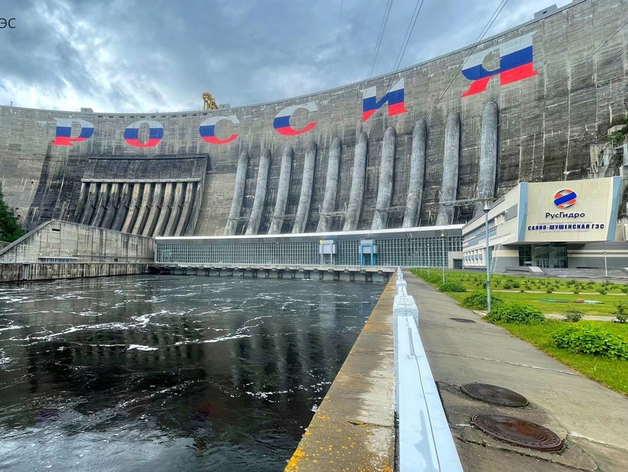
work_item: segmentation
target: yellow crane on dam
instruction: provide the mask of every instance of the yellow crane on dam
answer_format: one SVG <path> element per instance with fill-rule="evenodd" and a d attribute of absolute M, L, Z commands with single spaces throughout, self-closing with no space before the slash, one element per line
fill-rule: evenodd
<path fill-rule="evenodd" d="M 218 106 L 214 98 L 211 93 L 205 92 L 202 94 L 203 102 L 203 110 L 213 110 L 218 109 Z"/>

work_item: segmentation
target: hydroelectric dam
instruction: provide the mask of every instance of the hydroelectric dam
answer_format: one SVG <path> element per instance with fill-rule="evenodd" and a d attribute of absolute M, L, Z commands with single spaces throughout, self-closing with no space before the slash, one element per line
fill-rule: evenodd
<path fill-rule="evenodd" d="M 0 106 L 0 177 L 5 198 L 28 230 L 55 219 L 145 236 L 253 235 L 389 229 L 464 223 L 482 210 L 478 201 L 500 197 L 519 183 L 588 178 L 595 171 L 609 132 L 627 113 L 628 56 L 625 48 L 627 32 L 622 26 L 628 0 L 585 0 L 537 13 L 535 19 L 477 44 L 398 72 L 320 93 L 260 105 L 175 113 L 113 113 L 83 109 L 80 113 Z M 603 172 L 615 176 L 622 163 L 612 159 Z"/>
<path fill-rule="evenodd" d="M 410 470 L 422 461 L 450 460 L 454 466 L 429 470 L 522 470 L 600 470 L 599 464 L 628 462 L 625 400 L 552 361 L 490 324 L 474 322 L 472 315 L 406 272 L 407 280 L 393 267 L 429 266 L 453 267 L 466 242 L 487 241 L 484 259 L 477 248 L 470 261 L 476 269 L 490 260 L 489 239 L 504 241 L 496 226 L 517 226 L 526 206 L 511 194 L 523 184 L 616 177 L 607 187 L 615 189 L 628 159 L 628 147 L 619 153 L 612 133 L 625 125 L 628 111 L 628 0 L 582 0 L 538 12 L 532 20 L 479 43 L 394 73 L 326 91 L 265 104 L 173 113 L 115 113 L 84 108 L 76 112 L 0 106 L 0 180 L 6 202 L 30 233 L 0 251 L 0 281 L 56 280 L 8 287 L 0 304 L 0 385 L 8 399 L 0 410 L 0 467 L 34 471 L 34 465 L 155 471 L 180 467 L 229 470 L 335 470 L 341 448 L 349 470 Z M 492 443 L 467 424 L 472 413 L 492 411 L 459 395 L 459 386 L 480 380 L 517 388 L 534 403 L 525 414 L 560 431 L 566 454 L 530 453 Z M 612 222 L 628 200 L 622 189 L 607 210 Z M 426 414 L 437 427 L 425 438 L 413 419 Z M 377 286 L 320 283 L 316 280 L 388 283 Z M 146 276 L 150 267 L 187 277 Z M 490 234 L 486 203 L 496 201 Z M 484 236 L 476 217 L 487 212 Z M 557 189 L 570 205 L 572 189 Z M 463 240 L 464 223 L 478 223 Z M 606 251 L 606 245 L 593 248 L 591 259 Z M 411 363 L 398 371 L 400 354 Z M 419 334 L 419 307 L 424 338 L 425 352 Z M 134 275 L 123 280 L 92 277 Z M 407 351 L 399 349 L 399 326 Z M 598 429 L 599 417 L 611 418 Z"/>

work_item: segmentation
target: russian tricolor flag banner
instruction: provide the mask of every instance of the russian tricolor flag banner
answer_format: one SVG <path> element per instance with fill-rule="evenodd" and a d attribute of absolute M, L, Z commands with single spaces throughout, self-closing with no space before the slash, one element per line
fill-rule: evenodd
<path fill-rule="evenodd" d="M 216 138 L 215 130 L 216 124 L 221 121 L 226 120 L 234 124 L 240 124 L 235 114 L 229 116 L 218 116 L 212 117 L 202 122 L 199 128 L 199 135 L 201 136 L 202 140 L 210 144 L 218 145 L 230 143 L 236 139 L 240 134 L 235 133 L 225 139 Z"/>
<path fill-rule="evenodd" d="M 382 107 L 384 103 L 388 103 L 388 116 L 392 116 L 408 112 L 406 111 L 404 101 L 404 79 L 402 78 L 392 86 L 390 90 L 378 102 L 376 96 L 376 87 L 369 87 L 363 91 L 363 122 L 367 121 L 374 113 Z"/>
<path fill-rule="evenodd" d="M 54 140 L 52 141 L 52 145 L 57 146 L 71 146 L 75 143 L 84 141 L 92 137 L 94 130 L 94 125 L 91 123 L 81 119 L 69 119 L 55 118 L 56 122 L 56 131 Z M 81 128 L 78 136 L 73 138 L 71 137 L 72 125 L 74 123 L 80 124 Z"/>
<path fill-rule="evenodd" d="M 461 97 L 465 97 L 481 93 L 485 91 L 491 78 L 499 74 L 501 86 L 536 76 L 538 72 L 534 70 L 532 37 L 535 33 L 529 33 L 513 40 L 471 55 L 465 62 L 461 71 L 465 78 L 473 81 L 466 92 Z M 487 71 L 483 65 L 484 59 L 494 51 L 498 51 L 500 59 L 500 67 L 495 70 Z"/>
<path fill-rule="evenodd" d="M 290 124 L 290 119 L 297 109 L 304 109 L 310 112 L 315 112 L 319 110 L 314 102 L 310 102 L 303 105 L 290 106 L 283 109 L 278 113 L 274 119 L 273 124 L 274 129 L 280 134 L 287 136 L 293 136 L 302 134 L 310 131 L 317 125 L 316 121 L 309 122 L 303 129 L 294 129 Z"/>
<path fill-rule="evenodd" d="M 164 134 L 163 126 L 159 122 L 148 120 L 141 120 L 129 125 L 124 132 L 124 140 L 130 145 L 135 147 L 144 148 L 154 147 L 158 145 L 163 138 Z M 149 136 L 147 141 L 143 144 L 139 139 L 139 129 L 142 124 L 148 124 L 149 128 Z"/>

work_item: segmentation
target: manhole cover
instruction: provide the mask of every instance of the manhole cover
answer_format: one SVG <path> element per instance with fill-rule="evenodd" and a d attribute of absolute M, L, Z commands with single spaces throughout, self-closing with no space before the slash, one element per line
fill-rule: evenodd
<path fill-rule="evenodd" d="M 517 418 L 500 415 L 474 415 L 471 419 L 471 423 L 490 436 L 494 438 L 502 440 L 515 445 L 543 451 L 558 451 L 562 449 L 563 445 L 561 439 L 552 431 L 538 424 Z"/>
<path fill-rule="evenodd" d="M 511 407 L 522 407 L 528 405 L 528 400 L 520 394 L 505 388 L 488 384 L 474 383 L 463 385 L 461 389 L 464 393 L 470 396 L 474 399 L 497 405 Z"/>
<path fill-rule="evenodd" d="M 451 320 L 462 323 L 476 323 L 474 322 L 476 321 L 467 319 L 459 318 L 450 318 L 450 320 Z"/>

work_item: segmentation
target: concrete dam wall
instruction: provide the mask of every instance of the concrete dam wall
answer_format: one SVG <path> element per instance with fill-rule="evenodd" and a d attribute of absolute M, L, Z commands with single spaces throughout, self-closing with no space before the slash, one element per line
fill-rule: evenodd
<path fill-rule="evenodd" d="M 395 228 L 466 222 L 482 209 L 476 199 L 499 197 L 521 181 L 533 182 L 584 178 L 595 159 L 593 145 L 606 142 L 607 133 L 628 111 L 628 29 L 624 21 L 628 13 L 628 0 L 583 0 L 569 5 L 478 44 L 386 76 L 311 95 L 266 104 L 208 111 L 126 114 L 98 112 L 68 112 L 0 106 L 0 174 L 5 198 L 29 230 L 53 218 L 146 236 L 271 234 Z"/>

